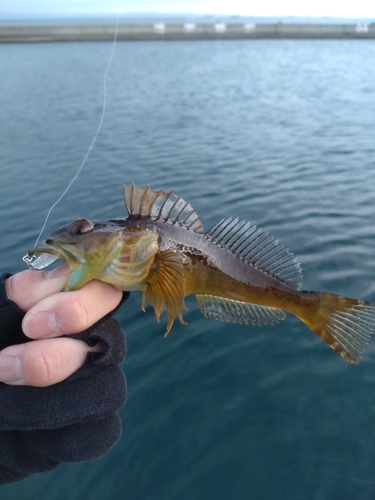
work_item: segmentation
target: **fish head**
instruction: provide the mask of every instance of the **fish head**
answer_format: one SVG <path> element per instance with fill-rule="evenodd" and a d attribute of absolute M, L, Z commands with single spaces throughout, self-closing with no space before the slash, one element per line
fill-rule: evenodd
<path fill-rule="evenodd" d="M 90 221 L 86 219 L 78 219 L 55 231 L 44 241 L 28 253 L 31 257 L 43 254 L 49 254 L 66 262 L 70 269 L 69 281 L 63 290 L 73 290 L 81 288 L 84 284 L 93 279 L 98 279 L 109 283 L 122 290 L 128 290 L 143 289 L 143 282 L 148 275 L 155 255 L 158 250 L 158 236 L 150 230 L 134 227 L 123 227 L 115 221 Z"/>

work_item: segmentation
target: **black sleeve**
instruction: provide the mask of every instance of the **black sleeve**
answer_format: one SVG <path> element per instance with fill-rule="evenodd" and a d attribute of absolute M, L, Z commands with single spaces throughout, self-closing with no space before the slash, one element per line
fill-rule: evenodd
<path fill-rule="evenodd" d="M 78 461 L 94 459 L 102 455 L 117 441 L 121 434 L 121 424 L 117 411 L 124 404 L 126 392 L 126 384 L 124 376 L 118 365 L 124 359 L 126 350 L 124 337 L 117 319 L 112 318 L 113 311 L 87 330 L 71 337 L 80 339 L 93 346 L 100 339 L 107 347 L 104 353 L 89 353 L 86 361 L 82 368 L 64 381 L 49 387 L 41 388 L 25 386 L 13 386 L 0 383 L 0 484 L 19 480 L 32 473 L 51 470 L 64 461 Z M 24 313 L 11 301 L 5 296 L 5 279 L 10 275 L 4 274 L 0 279 L 0 348 L 30 341 L 22 332 L 21 323 Z M 124 294 L 122 304 L 127 298 L 129 294 Z"/>

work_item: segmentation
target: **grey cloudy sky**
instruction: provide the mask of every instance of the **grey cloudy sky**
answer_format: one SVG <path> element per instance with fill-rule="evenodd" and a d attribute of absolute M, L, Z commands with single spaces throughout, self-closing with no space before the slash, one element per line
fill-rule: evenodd
<path fill-rule="evenodd" d="M 35 15 L 42 14 L 57 15 L 132 13 L 176 13 L 209 14 L 256 16 L 322 16 L 364 18 L 375 18 L 375 0 L 357 0 L 350 2 L 344 2 L 337 0 L 316 0 L 312 1 L 294 0 L 262 0 L 262 2 L 250 0 L 192 0 L 63 0 L 0 0 L 0 17 L 8 15 Z"/>

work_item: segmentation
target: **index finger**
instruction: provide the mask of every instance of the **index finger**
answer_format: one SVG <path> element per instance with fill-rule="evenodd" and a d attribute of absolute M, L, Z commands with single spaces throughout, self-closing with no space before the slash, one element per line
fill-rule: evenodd
<path fill-rule="evenodd" d="M 26 270 L 16 274 L 6 279 L 5 284 L 7 297 L 14 302 L 25 312 L 26 312 L 37 303 L 48 296 L 61 291 L 68 280 L 70 270 L 68 265 L 64 264 L 51 271 L 38 271 Z"/>
<path fill-rule="evenodd" d="M 23 332 L 29 337 L 35 339 L 55 337 L 63 335 L 78 333 L 87 329 L 107 314 L 115 309 L 120 302 L 122 297 L 122 292 L 116 289 L 110 284 L 95 280 L 91 280 L 78 290 L 53 294 L 40 301 L 27 312 L 23 320 L 22 325 Z"/>

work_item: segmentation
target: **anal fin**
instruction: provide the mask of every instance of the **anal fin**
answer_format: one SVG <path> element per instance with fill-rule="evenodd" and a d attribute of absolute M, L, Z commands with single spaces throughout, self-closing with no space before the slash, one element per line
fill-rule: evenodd
<path fill-rule="evenodd" d="M 199 295 L 196 296 L 199 309 L 206 318 L 242 324 L 261 325 L 270 325 L 282 320 L 285 318 L 285 312 L 279 309 L 255 304 L 232 300 L 210 295 Z"/>

